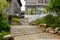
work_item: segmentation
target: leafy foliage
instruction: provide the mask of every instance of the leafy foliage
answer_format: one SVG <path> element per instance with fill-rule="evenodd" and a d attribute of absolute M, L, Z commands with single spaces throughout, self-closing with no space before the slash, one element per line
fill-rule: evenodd
<path fill-rule="evenodd" d="M 59 17 L 60 13 L 60 0 L 50 0 L 50 2 L 48 6 L 46 8 L 47 10 L 56 12 Z"/>
<path fill-rule="evenodd" d="M 50 14 L 46 16 L 45 16 L 44 20 L 45 18 L 45 24 L 46 22 L 47 26 L 51 27 L 53 25 L 51 24 L 55 25 L 53 24 L 54 22 L 54 16 Z"/>
<path fill-rule="evenodd" d="M 0 11 L 2 11 L 8 7 L 9 3 L 5 0 L 0 0 Z"/>
<path fill-rule="evenodd" d="M 8 2 L 5 0 L 0 0 L 0 32 L 5 31 L 10 31 L 10 28 L 8 22 L 6 13 L 4 11 L 8 6 Z"/>
<path fill-rule="evenodd" d="M 49 28 L 50 27 L 55 28 L 56 27 L 60 27 L 60 17 L 55 16 L 48 14 L 50 15 L 45 16 L 44 20 L 45 18 L 45 22 Z"/>
<path fill-rule="evenodd" d="M 45 22 L 44 18 L 39 18 L 41 19 L 37 19 L 30 24 L 40 25 L 38 24 L 44 24 Z"/>
<path fill-rule="evenodd" d="M 47 18 L 47 20 L 46 20 L 47 22 L 46 22 L 48 26 L 55 26 L 55 27 L 60 27 L 60 0 L 50 0 L 50 2 L 49 5 L 45 8 L 50 11 L 56 12 L 57 15 L 57 17 L 54 16 L 54 17 L 53 16 L 49 18 Z M 49 21 L 47 21 L 48 19 Z M 46 16 L 49 17 L 49 16 Z M 49 20 L 50 19 L 50 20 Z"/>
<path fill-rule="evenodd" d="M 56 20 L 55 18 L 55 24 L 58 26 L 56 27 L 60 27 L 60 18 L 59 16 Z"/>

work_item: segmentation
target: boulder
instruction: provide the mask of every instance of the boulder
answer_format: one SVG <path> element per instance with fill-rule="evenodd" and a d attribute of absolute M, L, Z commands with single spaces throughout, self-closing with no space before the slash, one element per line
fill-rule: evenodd
<path fill-rule="evenodd" d="M 57 33 L 59 28 L 57 28 L 59 27 L 55 28 L 55 32 Z"/>
<path fill-rule="evenodd" d="M 40 29 L 42 29 L 42 31 L 45 31 L 47 26 L 45 25 L 47 24 L 39 24 Z"/>
<path fill-rule="evenodd" d="M 56 33 L 55 29 L 51 28 L 49 31 L 49 33 L 55 34 Z"/>
<path fill-rule="evenodd" d="M 60 31 L 56 32 L 60 35 Z"/>
<path fill-rule="evenodd" d="M 46 32 L 48 32 L 53 28 L 49 27 L 47 29 L 46 27 Z"/>
<path fill-rule="evenodd" d="M 7 35 L 2 38 L 5 40 L 14 40 L 14 36 L 11 35 Z"/>

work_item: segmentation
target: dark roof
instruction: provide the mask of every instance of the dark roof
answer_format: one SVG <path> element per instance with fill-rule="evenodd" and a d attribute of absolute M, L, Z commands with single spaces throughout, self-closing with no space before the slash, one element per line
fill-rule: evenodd
<path fill-rule="evenodd" d="M 20 0 L 17 0 L 20 6 L 22 6 L 22 4 Z"/>
<path fill-rule="evenodd" d="M 17 0 L 20 6 L 22 6 L 22 4 L 20 0 Z M 10 2 L 12 1 L 10 0 L 6 0 Z"/>

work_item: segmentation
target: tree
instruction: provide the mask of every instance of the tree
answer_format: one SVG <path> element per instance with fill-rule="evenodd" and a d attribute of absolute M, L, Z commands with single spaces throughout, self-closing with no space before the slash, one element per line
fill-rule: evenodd
<path fill-rule="evenodd" d="M 47 5 L 47 10 L 51 11 L 56 12 L 59 17 L 60 13 L 60 0 L 50 0 L 50 2 L 48 6 Z"/>
<path fill-rule="evenodd" d="M 7 5 L 9 5 L 7 1 L 5 0 L 0 0 L 0 32 L 3 31 L 9 31 L 10 29 L 7 18 L 6 12 L 3 11 L 9 6 Z"/>

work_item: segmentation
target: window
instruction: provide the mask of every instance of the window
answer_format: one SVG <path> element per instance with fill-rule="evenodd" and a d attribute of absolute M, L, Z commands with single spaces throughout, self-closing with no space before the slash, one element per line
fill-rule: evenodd
<path fill-rule="evenodd" d="M 41 0 L 38 0 L 38 3 L 43 3 L 45 1 Z"/>
<path fill-rule="evenodd" d="M 28 8 L 27 13 L 28 15 L 31 14 L 31 8 Z"/>
<path fill-rule="evenodd" d="M 36 9 L 34 8 L 28 8 L 27 14 L 30 15 L 36 14 Z"/>
<path fill-rule="evenodd" d="M 45 3 L 48 4 L 49 2 L 49 0 L 45 0 Z"/>
<path fill-rule="evenodd" d="M 44 8 L 42 8 L 38 7 L 37 14 L 41 14 L 44 13 Z"/>
<path fill-rule="evenodd" d="M 31 12 L 32 10 L 32 14 L 36 14 L 36 9 L 34 8 L 32 8 Z"/>

